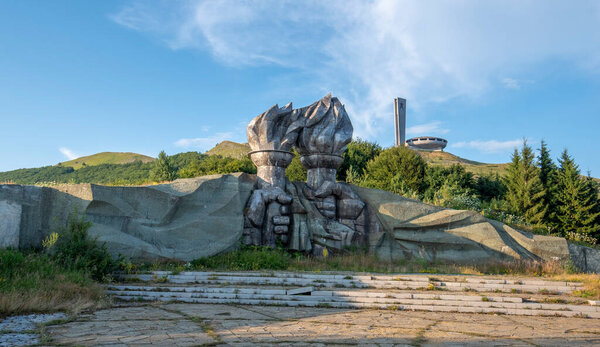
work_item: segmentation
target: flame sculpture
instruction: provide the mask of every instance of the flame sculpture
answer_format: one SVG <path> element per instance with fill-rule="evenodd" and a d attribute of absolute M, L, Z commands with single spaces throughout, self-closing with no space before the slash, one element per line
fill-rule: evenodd
<path fill-rule="evenodd" d="M 293 154 L 289 151 L 296 141 L 304 122 L 301 111 L 292 109 L 292 103 L 289 103 L 280 109 L 277 104 L 262 114 L 253 119 L 247 126 L 247 135 L 249 144 L 252 150 L 250 157 L 257 167 L 257 175 L 259 178 L 259 184 L 261 187 L 272 186 L 285 188 L 285 169 L 291 162 Z"/>
<path fill-rule="evenodd" d="M 290 103 L 280 109 L 277 104 L 252 120 L 247 127 L 248 141 L 252 151 L 248 154 L 257 167 L 258 189 L 254 190 L 249 200 L 245 211 L 244 242 L 247 244 L 275 246 L 280 242 L 297 250 L 312 251 L 316 254 L 330 247 L 341 249 L 355 241 L 355 235 L 364 236 L 365 220 L 363 210 L 364 204 L 346 184 L 336 182 L 336 169 L 342 164 L 342 155 L 352 137 L 353 128 L 344 107 L 338 99 L 329 94 L 312 105 L 295 110 Z M 293 145 L 301 155 L 301 162 L 307 170 L 307 183 L 299 190 L 306 190 L 300 194 L 294 185 L 286 186 L 285 170 L 294 156 L 290 151 Z M 312 244 L 309 235 L 318 239 L 320 243 Z M 308 198 L 305 203 L 300 202 L 301 196 Z M 293 204 L 295 195 L 297 201 Z"/>
<path fill-rule="evenodd" d="M 316 190 L 326 181 L 335 182 L 336 170 L 342 163 L 342 154 L 352 139 L 353 127 L 343 105 L 337 98 L 329 94 L 322 99 L 303 109 L 304 119 L 304 126 L 297 139 L 296 147 L 301 156 L 301 162 L 307 170 L 307 184 L 311 189 Z"/>

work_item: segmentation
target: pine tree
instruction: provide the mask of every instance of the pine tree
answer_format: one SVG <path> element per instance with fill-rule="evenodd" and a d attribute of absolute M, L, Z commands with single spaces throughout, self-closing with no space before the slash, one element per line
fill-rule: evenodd
<path fill-rule="evenodd" d="M 547 146 L 547 145 L 543 139 L 541 142 L 537 164 L 539 168 L 539 177 L 544 191 L 544 195 L 542 199 L 545 207 L 546 207 L 546 213 L 543 219 L 545 224 L 551 226 L 555 226 L 556 222 L 555 218 L 556 212 L 556 201 L 555 201 L 557 174 L 557 168 L 550 155 L 550 151 Z"/>
<path fill-rule="evenodd" d="M 543 200 L 545 193 L 539 176 L 538 169 L 534 164 L 534 156 L 532 148 L 524 141 L 521 153 L 516 148 L 513 154 L 512 161 L 508 168 L 505 182 L 507 187 L 506 200 L 510 207 L 512 213 L 522 216 L 530 223 L 535 224 L 541 224 L 545 215 L 547 210 Z"/>
<path fill-rule="evenodd" d="M 593 190 L 592 185 L 581 178 L 579 169 L 571 156 L 564 150 L 559 160 L 560 166 L 557 179 L 557 219 L 563 234 L 574 233 L 588 235 L 592 235 L 597 234 L 600 230 L 600 226 L 597 222 L 600 215 L 598 211 L 598 206 L 597 193 Z"/>
<path fill-rule="evenodd" d="M 175 170 L 170 163 L 170 159 L 163 150 L 159 154 L 158 159 L 156 160 L 154 168 L 152 169 L 151 176 L 154 181 L 158 182 L 167 181 L 173 181 L 176 177 Z"/>
<path fill-rule="evenodd" d="M 588 191 L 588 195 L 590 200 L 590 203 L 594 206 L 591 210 L 592 214 L 596 216 L 594 224 L 598 227 L 590 234 L 595 238 L 599 241 L 600 237 L 600 183 L 596 182 L 591 176 L 589 170 L 585 179 L 585 183 Z"/>

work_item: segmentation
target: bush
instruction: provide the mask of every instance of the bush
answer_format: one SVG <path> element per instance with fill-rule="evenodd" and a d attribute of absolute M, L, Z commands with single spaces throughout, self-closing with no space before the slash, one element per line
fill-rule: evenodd
<path fill-rule="evenodd" d="M 243 246 L 238 250 L 210 257 L 199 258 L 191 262 L 192 266 L 197 269 L 214 269 L 238 271 L 251 271 L 263 269 L 276 270 L 285 270 L 289 265 L 292 258 L 290 254 L 281 249 L 274 249 L 264 246 Z"/>
<path fill-rule="evenodd" d="M 356 139 L 351 142 L 343 154 L 343 161 L 340 167 L 337 171 L 337 180 L 349 182 L 348 179 L 347 174 L 350 169 L 353 174 L 352 179 L 356 181 L 357 178 L 362 176 L 368 162 L 376 157 L 381 153 L 382 149 L 377 143 L 365 141 L 360 139 Z"/>
<path fill-rule="evenodd" d="M 368 162 L 365 172 L 365 177 L 364 186 L 385 190 L 398 194 L 409 195 L 412 193 L 422 194 L 426 186 L 424 181 L 427 165 L 425 161 L 414 151 L 405 147 L 392 147 L 381 152 L 381 154 L 374 159 Z"/>
<path fill-rule="evenodd" d="M 89 275 L 94 279 L 98 281 L 104 281 L 110 278 L 110 274 L 118 268 L 119 262 L 114 260 L 107 250 L 105 244 L 99 245 L 96 239 L 89 238 L 87 231 L 92 226 L 91 222 L 85 220 L 83 216 L 79 217 L 77 213 L 73 213 L 70 217 L 66 226 L 58 230 L 58 238 L 55 245 L 52 250 L 52 258 L 60 265 L 66 269 L 81 271 Z"/>
<path fill-rule="evenodd" d="M 455 197 L 472 197 L 475 192 L 473 188 L 474 184 L 473 174 L 465 170 L 463 166 L 456 164 L 449 167 L 433 166 L 429 166 L 426 172 L 425 181 L 426 189 L 423 195 L 423 201 L 432 202 L 437 205 L 444 205 L 443 201 L 447 201 L 451 200 Z"/>

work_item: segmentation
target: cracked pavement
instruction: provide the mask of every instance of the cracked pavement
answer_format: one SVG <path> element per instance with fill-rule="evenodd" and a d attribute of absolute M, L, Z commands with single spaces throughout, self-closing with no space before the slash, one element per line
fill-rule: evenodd
<path fill-rule="evenodd" d="M 74 321 L 65 324 L 48 327 L 46 332 L 50 344 L 94 346 L 141 346 L 145 345 L 174 346 L 217 345 L 371 345 L 403 345 L 412 346 L 463 345 L 492 346 L 505 345 L 528 346 L 600 345 L 600 326 L 597 319 L 552 317 L 507 316 L 503 315 L 381 310 L 369 309 L 362 310 L 302 307 L 261 306 L 172 303 L 131 304 L 81 315 Z"/>

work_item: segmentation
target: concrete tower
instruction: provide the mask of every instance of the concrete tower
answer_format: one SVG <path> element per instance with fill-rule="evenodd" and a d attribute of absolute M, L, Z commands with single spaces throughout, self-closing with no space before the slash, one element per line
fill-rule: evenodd
<path fill-rule="evenodd" d="M 395 124 L 395 146 L 404 146 L 406 138 L 406 100 L 401 98 L 394 98 L 394 110 L 395 118 L 394 116 Z"/>

